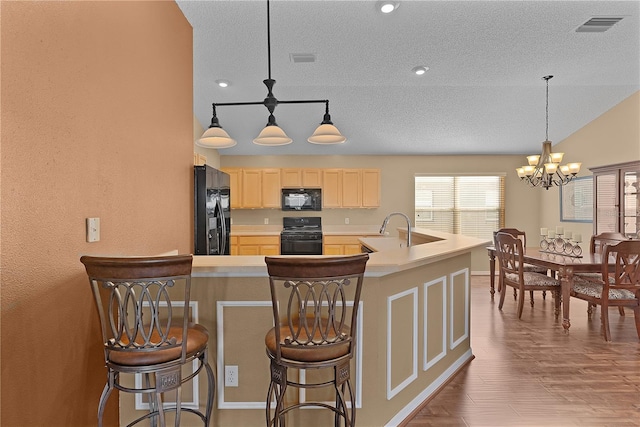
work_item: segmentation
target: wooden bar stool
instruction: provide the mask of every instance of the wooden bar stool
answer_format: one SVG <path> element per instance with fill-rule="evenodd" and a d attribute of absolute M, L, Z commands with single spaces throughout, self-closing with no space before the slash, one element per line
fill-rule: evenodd
<path fill-rule="evenodd" d="M 266 402 L 266 416 L 267 426 L 284 426 L 287 412 L 300 407 L 313 406 L 327 408 L 334 412 L 334 424 L 339 427 L 342 418 L 346 427 L 355 426 L 355 393 L 351 386 L 350 363 L 355 351 L 358 309 L 364 273 L 369 256 L 364 254 L 343 257 L 265 257 L 268 270 L 275 327 L 268 331 L 265 340 L 267 354 L 270 360 L 271 379 Z M 331 386 L 335 392 L 335 405 L 319 401 L 300 401 L 285 403 L 285 395 L 288 387 L 310 389 Z M 300 379 L 299 371 L 329 369 L 333 371 L 331 380 L 309 381 L 307 374 L 303 383 Z M 290 375 L 289 368 L 298 369 L 298 378 Z M 348 307 L 348 298 L 353 305 Z M 275 402 L 274 412 L 270 409 Z"/>
<path fill-rule="evenodd" d="M 145 393 L 148 397 L 150 412 L 138 418 L 128 425 L 148 420 L 152 426 L 166 426 L 165 412 L 175 412 L 175 426 L 179 426 L 182 412 L 189 412 L 196 415 L 208 426 L 210 422 L 214 395 L 214 374 L 208 362 L 208 330 L 201 325 L 189 321 L 189 309 L 192 255 L 175 255 L 175 256 L 123 258 L 82 256 L 81 260 L 86 269 L 97 307 L 101 328 L 108 379 L 101 396 L 98 407 L 98 426 L 102 427 L 105 405 L 113 389 L 131 393 Z M 183 407 L 181 403 L 181 386 L 200 373 L 204 367 L 207 376 L 208 392 L 205 411 Z M 175 390 L 176 402 L 166 409 L 161 394 Z M 181 305 L 174 304 L 169 294 L 183 289 Z M 140 375 L 142 380 L 131 387 L 128 381 L 134 375 Z M 197 368 L 192 368 L 193 361 L 197 361 Z"/>

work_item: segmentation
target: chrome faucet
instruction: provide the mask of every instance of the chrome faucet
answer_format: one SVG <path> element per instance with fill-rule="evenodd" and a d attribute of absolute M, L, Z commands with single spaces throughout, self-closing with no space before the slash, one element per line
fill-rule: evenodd
<path fill-rule="evenodd" d="M 386 228 L 391 217 L 397 215 L 404 217 L 407 223 L 407 247 L 411 247 L 411 223 L 409 217 L 403 213 L 399 212 L 392 212 L 385 218 L 379 232 L 380 234 L 384 234 Z"/>

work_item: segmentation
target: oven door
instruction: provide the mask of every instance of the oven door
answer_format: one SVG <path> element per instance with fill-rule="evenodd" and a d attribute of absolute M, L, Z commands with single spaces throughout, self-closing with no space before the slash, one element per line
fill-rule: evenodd
<path fill-rule="evenodd" d="M 309 236 L 281 235 L 281 255 L 322 255 L 322 236 L 311 238 Z"/>

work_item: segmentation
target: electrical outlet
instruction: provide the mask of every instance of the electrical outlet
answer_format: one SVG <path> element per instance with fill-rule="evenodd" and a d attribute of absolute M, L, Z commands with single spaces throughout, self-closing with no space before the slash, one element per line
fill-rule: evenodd
<path fill-rule="evenodd" d="M 350 222 L 350 219 L 347 217 L 346 216 L 344 221 L 347 226 Z"/>
<path fill-rule="evenodd" d="M 269 224 L 269 218 L 264 218 L 264 223 L 265 225 Z"/>
<path fill-rule="evenodd" d="M 225 387 L 238 387 L 238 366 L 236 365 L 225 365 Z"/>

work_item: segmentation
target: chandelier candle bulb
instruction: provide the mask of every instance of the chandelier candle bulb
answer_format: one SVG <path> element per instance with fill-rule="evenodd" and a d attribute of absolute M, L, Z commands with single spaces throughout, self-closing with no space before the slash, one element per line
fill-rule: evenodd
<path fill-rule="evenodd" d="M 550 238 L 554 238 L 556 237 L 556 233 L 554 231 L 550 230 L 548 232 L 548 237 Z"/>
<path fill-rule="evenodd" d="M 557 235 L 563 235 L 564 230 L 562 226 L 557 226 L 555 231 Z"/>
<path fill-rule="evenodd" d="M 541 228 L 540 231 L 540 235 L 543 236 L 547 236 L 548 232 L 548 228 Z"/>
<path fill-rule="evenodd" d="M 571 239 L 572 237 L 572 232 L 570 231 L 566 231 L 565 234 L 564 233 L 566 239 Z"/>
<path fill-rule="evenodd" d="M 576 233 L 573 237 L 573 240 L 577 243 L 581 243 L 582 241 L 581 235 L 580 233 Z"/>

